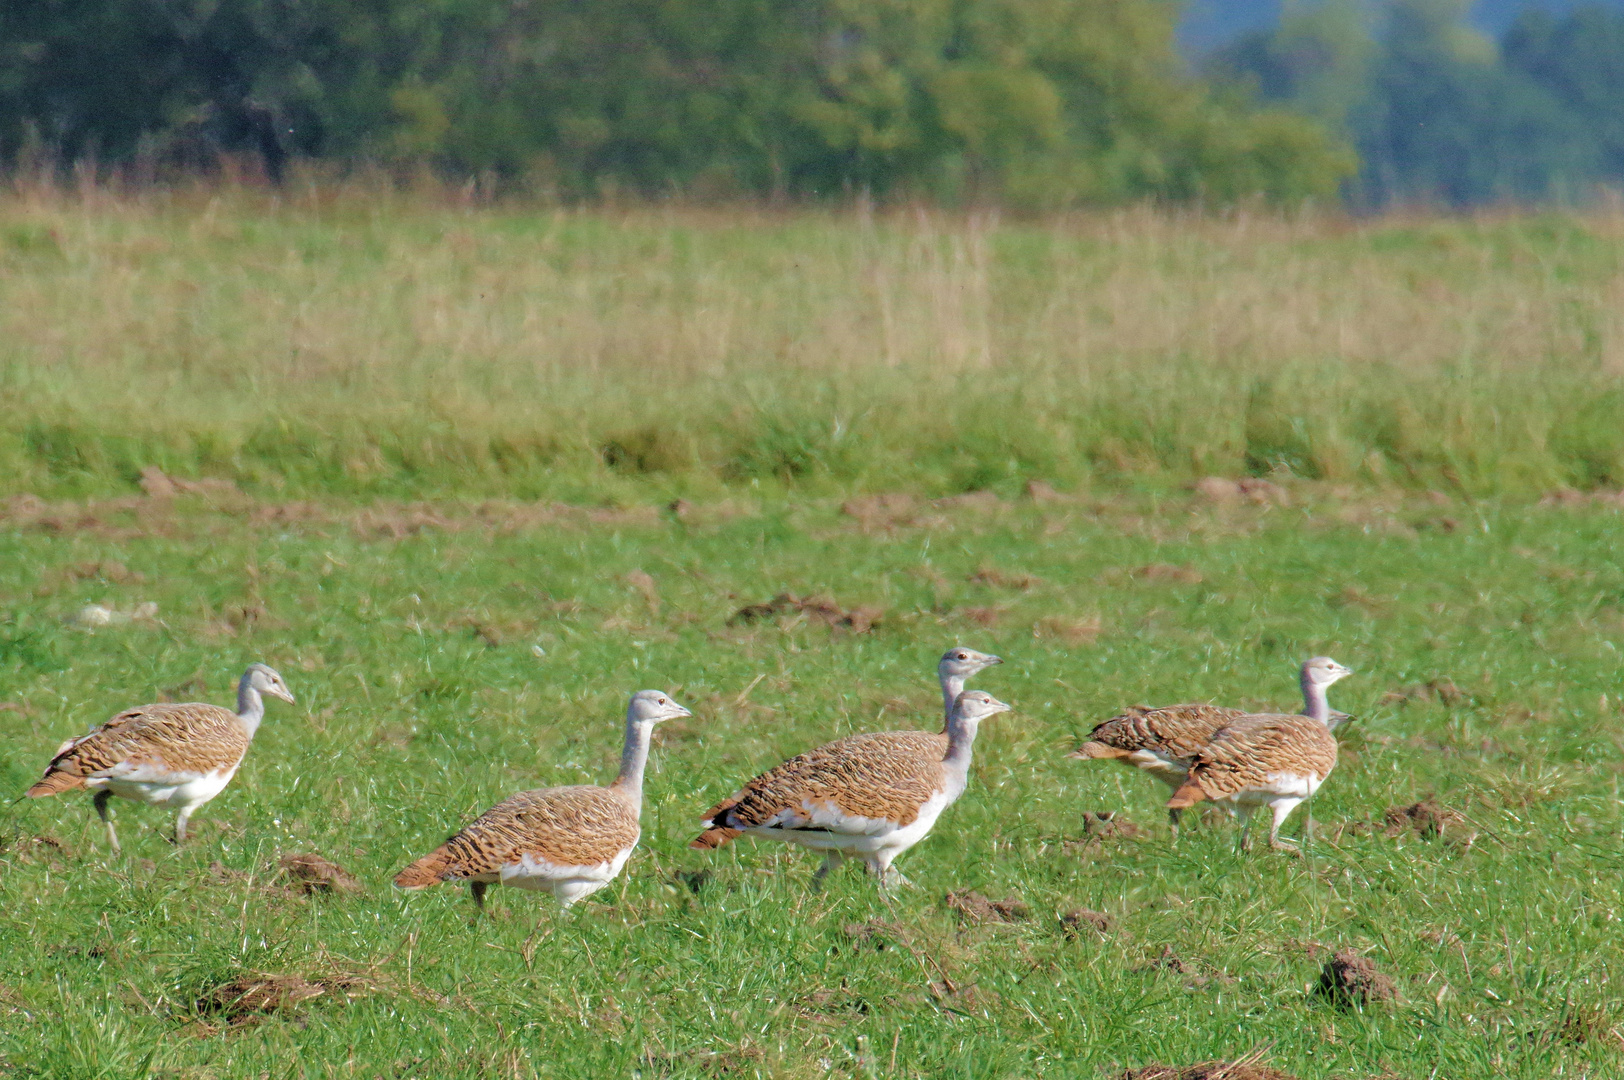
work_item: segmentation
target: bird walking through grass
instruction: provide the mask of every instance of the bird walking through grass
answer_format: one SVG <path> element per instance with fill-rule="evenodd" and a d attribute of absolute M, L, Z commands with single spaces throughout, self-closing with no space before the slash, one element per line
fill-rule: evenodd
<path fill-rule="evenodd" d="M 983 692 L 971 690 L 958 695 L 944 733 L 892 732 L 851 735 L 802 754 L 751 780 L 740 793 L 710 810 L 703 821 L 706 828 L 689 846 L 713 850 L 744 834 L 784 841 L 828 852 L 813 880 L 820 881 L 847 857 L 860 859 L 888 893 L 908 881 L 891 863 L 930 832 L 942 812 L 965 792 L 974 742 L 980 722 L 1011 707 Z"/>
<path fill-rule="evenodd" d="M 608 786 L 578 785 L 526 791 L 499 802 L 432 852 L 404 868 L 394 879 L 396 886 L 413 891 L 445 881 L 466 881 L 480 909 L 490 884 L 551 892 L 564 909 L 608 885 L 620 872 L 640 838 L 643 779 L 653 727 L 658 723 L 692 714 L 662 691 L 642 690 L 632 696 L 627 710 L 625 739 L 619 776 Z"/>
<path fill-rule="evenodd" d="M 1088 760 L 1114 760 L 1154 777 L 1176 792 L 1184 783 L 1195 758 L 1221 729 L 1249 715 L 1246 710 L 1194 703 L 1158 707 L 1136 706 L 1096 726 L 1082 745 L 1067 757 Z M 1314 718 L 1330 730 L 1350 718 L 1347 714 L 1329 709 L 1326 690 L 1341 675 L 1322 682 L 1323 665 L 1336 663 L 1320 656 L 1306 661 L 1300 670 L 1300 685 L 1304 701 L 1303 716 Z M 1169 808 L 1169 820 L 1176 837 L 1183 808 Z"/>
<path fill-rule="evenodd" d="M 940 732 L 912 731 L 894 731 L 847 738 L 869 740 L 863 745 L 866 751 L 929 761 L 942 759 L 948 752 L 949 733 L 954 707 L 968 679 L 986 669 L 1004 663 L 999 656 L 960 646 L 955 646 L 945 651 L 937 665 L 938 680 L 944 703 L 944 723 Z M 725 802 L 712 810 L 704 822 L 707 831 L 690 843 L 690 848 L 713 849 L 724 845 L 741 834 L 741 830 L 714 824 L 714 817 L 732 804 Z M 840 850 L 830 850 L 813 881 L 819 883 L 844 860 L 844 856 Z M 844 738 L 812 752 L 820 753 L 847 742 Z M 733 796 L 736 802 L 749 790 L 748 786 Z M 774 774 L 770 772 L 753 780 L 753 785 Z M 784 834 L 780 838 L 795 842 L 794 837 Z"/>
<path fill-rule="evenodd" d="M 237 711 L 206 703 L 164 703 L 147 705 L 121 712 L 87 734 L 62 743 L 40 779 L 25 794 L 35 799 L 83 787 L 95 792 L 93 804 L 105 827 L 113 853 L 121 848 L 107 805 L 114 796 L 154 805 L 178 805 L 173 842 L 184 843 L 190 816 L 224 789 L 237 771 L 264 715 L 264 694 L 292 703 L 295 699 L 278 673 L 264 664 L 254 663 L 239 680 Z"/>
<path fill-rule="evenodd" d="M 1196 754 L 1185 779 L 1166 804 L 1170 810 L 1184 809 L 1208 799 L 1233 812 L 1244 830 L 1252 813 L 1261 805 L 1271 809 L 1270 847 L 1300 856 L 1300 848 L 1279 839 L 1280 828 L 1295 808 L 1316 792 L 1336 765 L 1338 746 L 1327 720 L 1325 695 L 1330 685 L 1353 672 L 1328 657 L 1316 657 L 1305 663 L 1302 676 L 1305 696 L 1311 704 L 1304 714 L 1260 714 L 1243 716 L 1222 728 Z M 1242 848 L 1249 847 L 1250 837 L 1243 831 Z"/>

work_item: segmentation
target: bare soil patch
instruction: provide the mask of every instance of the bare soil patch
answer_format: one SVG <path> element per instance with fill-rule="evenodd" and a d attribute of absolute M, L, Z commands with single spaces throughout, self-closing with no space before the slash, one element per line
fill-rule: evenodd
<path fill-rule="evenodd" d="M 1084 908 L 1075 908 L 1061 915 L 1059 921 L 1062 932 L 1068 940 L 1074 940 L 1081 936 L 1087 936 L 1084 931 L 1092 931 L 1102 936 L 1109 934 L 1114 927 L 1114 921 L 1110 915 L 1096 910 Z"/>
<path fill-rule="evenodd" d="M 1384 814 L 1385 836 L 1395 838 L 1410 832 L 1426 839 L 1433 839 L 1443 836 L 1450 831 L 1458 832 L 1467 820 L 1458 811 L 1439 805 L 1429 796 L 1411 805 L 1390 807 Z"/>
<path fill-rule="evenodd" d="M 1337 950 L 1323 967 L 1318 988 L 1318 993 L 1340 1007 L 1362 1006 L 1394 1000 L 1397 995 L 1397 988 L 1392 978 L 1379 970 L 1371 960 L 1349 947 Z"/>
<path fill-rule="evenodd" d="M 882 609 L 866 606 L 843 610 L 832 598 L 822 596 L 800 597 L 785 591 L 765 603 L 748 605 L 735 612 L 727 621 L 728 626 L 748 625 L 764 619 L 782 616 L 801 616 L 856 633 L 868 633 L 880 621 L 884 613 Z"/>
<path fill-rule="evenodd" d="M 1258 1062 L 1242 1059 L 1229 1062 L 1214 1060 L 1183 1066 L 1154 1064 L 1137 1069 L 1130 1069 L 1121 1074 L 1121 1080 L 1297 1080 L 1293 1076 Z"/>
<path fill-rule="evenodd" d="M 330 994 L 354 998 L 369 988 L 364 980 L 351 976 L 338 975 L 309 979 L 293 975 L 256 973 L 243 975 L 205 991 L 194 1003 L 195 1012 L 201 1016 L 219 1019 L 233 1025 L 250 1023 L 272 1015 L 294 1013 L 304 1002 Z"/>
<path fill-rule="evenodd" d="M 292 888 L 306 895 L 326 894 L 357 891 L 361 889 L 361 882 L 353 875 L 335 863 L 315 853 L 289 853 L 280 858 L 280 868 Z"/>
<path fill-rule="evenodd" d="M 945 900 L 947 906 L 958 914 L 962 921 L 970 924 L 1007 923 L 1026 920 L 1031 916 L 1030 907 L 1018 897 L 1012 895 L 1002 900 L 991 900 L 980 892 L 966 889 L 947 892 Z"/>

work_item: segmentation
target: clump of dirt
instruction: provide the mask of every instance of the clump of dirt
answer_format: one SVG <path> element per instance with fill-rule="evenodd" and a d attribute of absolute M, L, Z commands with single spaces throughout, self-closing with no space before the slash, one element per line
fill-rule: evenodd
<path fill-rule="evenodd" d="M 1447 706 L 1455 706 L 1469 702 L 1469 695 L 1450 679 L 1446 677 L 1440 677 L 1396 691 L 1390 691 L 1384 694 L 1383 699 L 1385 703 L 1407 704 L 1413 702 L 1429 703 L 1436 700 Z"/>
<path fill-rule="evenodd" d="M 1441 806 L 1429 796 L 1411 805 L 1390 807 L 1384 814 L 1385 834 L 1388 838 L 1396 838 L 1412 831 L 1425 839 L 1435 839 L 1442 836 L 1449 830 L 1457 830 L 1466 823 L 1463 815 L 1449 808 Z"/>
<path fill-rule="evenodd" d="M 871 919 L 864 922 L 847 924 L 842 929 L 842 933 L 856 949 L 867 949 L 878 952 L 883 951 L 898 945 L 907 946 L 909 939 L 907 932 L 901 925 L 885 920 Z"/>
<path fill-rule="evenodd" d="M 104 560 L 78 563 L 68 567 L 65 572 L 68 577 L 76 581 L 99 579 L 112 584 L 143 584 L 146 580 L 145 575 L 138 572 L 131 572 L 123 563 L 116 560 Z"/>
<path fill-rule="evenodd" d="M 1166 945 L 1155 959 L 1134 969 L 1137 973 L 1153 973 L 1165 971 L 1181 976 L 1187 989 L 1196 990 L 1204 988 L 1216 978 L 1221 983 L 1232 983 L 1235 979 L 1221 973 L 1215 976 L 1204 973 L 1196 962 L 1186 960 L 1178 955 L 1171 945 Z"/>
<path fill-rule="evenodd" d="M 802 598 L 785 591 L 766 603 L 748 605 L 735 612 L 727 621 L 728 626 L 746 625 L 768 618 L 784 615 L 800 615 L 821 621 L 832 627 L 847 629 L 859 634 L 871 631 L 883 616 L 883 610 L 873 607 L 861 606 L 848 610 L 840 608 L 831 598 L 820 596 Z"/>
<path fill-rule="evenodd" d="M 1352 949 L 1344 948 L 1335 952 L 1323 967 L 1318 987 L 1318 993 L 1340 1007 L 1361 1006 L 1394 1000 L 1397 994 L 1396 983 L 1377 968 L 1373 962 Z"/>
<path fill-rule="evenodd" d="M 1156 563 L 1138 567 L 1131 571 L 1132 577 L 1144 581 L 1158 581 L 1185 584 L 1200 584 L 1204 579 L 1202 574 L 1191 566 L 1162 563 Z"/>
<path fill-rule="evenodd" d="M 944 1010 L 968 1015 L 983 1014 L 1000 999 L 997 994 L 983 990 L 973 983 L 959 983 L 945 976 L 940 980 L 930 982 L 929 989 L 930 997 Z"/>
<path fill-rule="evenodd" d="M 1004 609 L 994 606 L 982 606 L 961 609 L 960 614 L 969 621 L 981 627 L 991 627 L 996 625 L 1002 618 L 1005 613 Z"/>
<path fill-rule="evenodd" d="M 1547 1037 L 1573 1046 L 1594 1045 L 1606 1046 L 1616 1050 L 1624 1048 L 1624 1032 L 1611 1015 L 1602 1009 L 1593 1005 L 1573 1005 L 1568 1008 L 1557 1026 Z"/>
<path fill-rule="evenodd" d="M 1107 913 L 1085 908 L 1077 908 L 1063 914 L 1058 918 L 1062 932 L 1068 940 L 1074 940 L 1081 936 L 1085 929 L 1091 929 L 1101 935 L 1109 934 L 1114 926 L 1114 920 Z"/>
<path fill-rule="evenodd" d="M 179 495 L 242 495 L 234 482 L 227 479 L 213 478 L 191 481 L 168 476 L 157 466 L 147 466 L 142 469 L 138 483 L 145 495 L 152 499 L 172 499 Z"/>
<path fill-rule="evenodd" d="M 668 878 L 668 882 L 673 885 L 685 888 L 693 894 L 698 895 L 714 875 L 712 870 L 707 868 L 694 871 L 676 871 Z"/>
<path fill-rule="evenodd" d="M 1068 618 L 1050 615 L 1039 620 L 1033 626 L 1033 637 L 1041 639 L 1057 639 L 1071 646 L 1090 644 L 1099 638 L 1104 630 L 1103 622 L 1097 615 L 1084 618 Z"/>
<path fill-rule="evenodd" d="M 1134 822 L 1116 812 L 1086 812 L 1081 816 L 1085 836 L 1079 839 L 1065 839 L 1060 846 L 1066 855 L 1088 856 L 1094 848 L 1103 848 L 1107 841 L 1135 840 L 1143 836 L 1143 830 Z"/>
<path fill-rule="evenodd" d="M 971 924 L 1006 923 L 1025 920 L 1030 917 L 1030 908 L 1025 902 L 1013 895 L 1002 900 L 994 901 L 977 891 L 968 889 L 947 892 L 946 905 L 958 914 L 963 921 Z"/>
<path fill-rule="evenodd" d="M 1041 579 L 1029 573 L 1021 571 L 1006 571 L 993 567 L 984 565 L 966 579 L 971 583 L 997 588 L 1025 591 L 1040 583 Z"/>
<path fill-rule="evenodd" d="M 363 981 L 347 976 L 334 976 L 308 980 L 298 976 L 260 973 L 241 976 L 207 990 L 193 1004 L 198 1015 L 222 1019 L 230 1024 L 241 1024 L 279 1013 L 291 1013 L 304 1002 L 331 993 L 350 994 L 363 988 Z"/>
<path fill-rule="evenodd" d="M 1085 833 L 1088 837 L 1134 839 L 1142 836 L 1142 829 L 1134 822 L 1116 812 L 1084 812 L 1083 819 Z"/>
<path fill-rule="evenodd" d="M 1270 481 L 1259 478 L 1245 478 L 1238 480 L 1219 477 L 1205 477 L 1194 483 L 1193 490 L 1199 496 L 1214 503 L 1231 503 L 1245 501 L 1258 505 L 1289 505 L 1289 496 L 1285 489 Z"/>
<path fill-rule="evenodd" d="M 1121 1080 L 1297 1080 L 1293 1076 L 1253 1060 L 1242 1059 L 1229 1062 L 1214 1060 L 1183 1066 L 1154 1064 L 1137 1069 L 1130 1069 L 1121 1074 Z"/>
<path fill-rule="evenodd" d="M 292 887 L 306 895 L 358 891 L 361 887 L 360 881 L 346 870 L 322 856 L 312 853 L 289 853 L 280 858 L 280 868 Z"/>

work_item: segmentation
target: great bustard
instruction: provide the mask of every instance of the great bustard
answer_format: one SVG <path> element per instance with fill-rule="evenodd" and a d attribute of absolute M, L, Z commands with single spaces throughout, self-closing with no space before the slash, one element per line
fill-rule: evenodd
<path fill-rule="evenodd" d="M 1220 729 L 1249 715 L 1245 710 L 1202 704 L 1181 704 L 1156 708 L 1137 706 L 1096 726 L 1081 747 L 1066 756 L 1077 759 L 1111 759 L 1155 777 L 1175 791 L 1183 784 L 1196 756 Z M 1305 661 L 1299 673 L 1304 704 L 1302 715 L 1317 719 L 1330 730 L 1349 719 L 1348 714 L 1329 709 L 1326 690 L 1340 675 L 1325 681 L 1320 676 L 1335 662 L 1321 656 Z M 1169 809 L 1170 822 L 1176 835 L 1181 815 L 1180 808 Z"/>
<path fill-rule="evenodd" d="M 442 846 L 403 869 L 393 881 L 403 889 L 418 889 L 444 881 L 468 881 L 475 903 L 483 909 L 485 891 L 492 884 L 551 892 L 564 908 L 608 885 L 619 873 L 639 840 L 643 777 L 654 724 L 692 714 L 660 690 L 642 690 L 632 696 L 627 712 L 625 741 L 619 775 L 609 786 L 581 785 L 526 791 L 500 802 L 446 841 Z"/>
<path fill-rule="evenodd" d="M 847 857 L 861 859 L 887 892 L 907 881 L 891 863 L 929 833 L 940 814 L 964 792 L 979 722 L 1011 708 L 982 691 L 961 692 L 949 716 L 946 733 L 888 732 L 848 736 L 804 753 L 751 780 L 739 794 L 713 808 L 702 821 L 706 828 L 689 846 L 702 849 L 718 848 L 744 833 L 788 842 L 828 852 L 814 879 L 820 881 Z"/>
<path fill-rule="evenodd" d="M 1293 810 L 1316 792 L 1337 763 L 1338 746 L 1325 717 L 1325 690 L 1352 671 L 1326 657 L 1316 657 L 1303 666 L 1305 695 L 1313 691 L 1315 707 L 1301 715 L 1263 714 L 1243 716 L 1221 729 L 1198 751 L 1184 781 L 1167 803 L 1171 811 L 1187 808 L 1203 800 L 1211 800 L 1234 813 L 1244 831 L 1251 813 L 1259 806 L 1268 806 L 1272 813 L 1270 847 L 1298 855 L 1301 849 L 1280 840 L 1280 827 Z M 1243 832 L 1243 847 L 1249 846 L 1249 837 Z"/>
<path fill-rule="evenodd" d="M 113 795 L 149 804 L 171 804 L 179 807 L 174 834 L 175 844 L 184 843 L 189 816 L 225 789 L 239 767 L 264 714 L 263 694 L 294 703 L 280 674 L 258 662 L 247 669 L 239 681 L 236 713 L 208 703 L 156 703 L 121 712 L 87 734 L 61 744 L 42 777 L 25 794 L 34 799 L 82 787 L 95 791 L 93 803 L 105 826 L 114 853 L 121 849 L 107 806 Z"/>

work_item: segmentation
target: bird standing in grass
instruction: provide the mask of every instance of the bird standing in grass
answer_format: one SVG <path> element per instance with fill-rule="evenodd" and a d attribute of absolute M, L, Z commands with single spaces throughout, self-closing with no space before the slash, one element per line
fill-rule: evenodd
<path fill-rule="evenodd" d="M 1349 669 L 1326 657 L 1316 657 L 1303 666 L 1304 695 L 1310 699 L 1310 709 L 1299 715 L 1263 714 L 1243 716 L 1218 731 L 1196 755 L 1185 780 L 1166 804 L 1171 811 L 1187 808 L 1208 799 L 1235 812 L 1243 830 L 1251 813 L 1259 806 L 1268 806 L 1272 813 L 1270 848 L 1300 856 L 1300 849 L 1279 839 L 1280 828 L 1293 809 L 1316 792 L 1337 763 L 1338 746 L 1326 718 L 1325 693 L 1331 684 L 1352 673 Z M 1249 847 L 1249 836 L 1243 833 L 1242 848 Z"/>
<path fill-rule="evenodd" d="M 1202 704 L 1182 704 L 1156 708 L 1137 706 L 1093 728 L 1086 743 L 1067 756 L 1075 759 L 1116 760 L 1129 767 L 1146 772 L 1175 790 L 1182 786 L 1197 755 L 1221 729 L 1249 715 L 1245 710 Z M 1314 718 L 1329 730 L 1350 718 L 1345 714 L 1328 708 L 1327 688 L 1348 671 L 1327 657 L 1316 657 L 1305 662 L 1299 673 L 1304 703 L 1303 716 Z M 1169 808 L 1169 818 L 1175 836 L 1178 830 L 1182 808 Z M 1335 668 L 1343 674 L 1330 675 Z"/>
<path fill-rule="evenodd" d="M 964 691 L 967 680 L 986 668 L 1004 663 L 1000 657 L 959 646 L 947 650 L 939 660 L 937 672 L 944 703 L 944 727 L 939 733 L 920 731 L 897 731 L 850 737 L 830 743 L 811 753 L 822 754 L 856 739 L 866 740 L 862 747 L 866 752 L 883 753 L 902 759 L 929 762 L 942 760 L 948 752 L 950 728 L 955 704 Z M 711 827 L 717 814 L 724 813 L 733 803 L 723 803 L 711 811 L 704 821 L 707 831 L 690 843 L 690 847 L 701 849 L 717 848 L 737 837 L 742 831 L 725 826 Z M 831 850 L 813 880 L 819 882 L 844 860 L 840 850 Z M 755 785 L 780 771 L 774 770 L 750 782 Z M 734 796 L 735 803 L 749 792 L 748 787 Z M 784 834 L 779 837 L 795 843 L 794 837 Z M 813 846 L 834 847 L 830 845 L 809 844 Z M 778 768 L 787 768 L 790 762 Z"/>
<path fill-rule="evenodd" d="M 47 767 L 44 776 L 25 793 L 34 799 L 82 787 L 95 791 L 93 803 L 105 826 L 113 852 L 121 849 L 107 806 L 113 795 L 149 804 L 173 804 L 179 807 L 173 838 L 177 845 L 184 842 L 190 815 L 225 789 L 239 767 L 264 714 L 263 694 L 295 702 L 279 673 L 258 662 L 247 669 L 239 682 L 237 712 L 206 703 L 164 703 L 147 705 L 122 712 L 85 735 L 64 742 Z"/>
<path fill-rule="evenodd" d="M 908 881 L 892 865 L 895 858 L 927 835 L 942 812 L 966 789 L 973 745 L 980 721 L 1010 708 L 982 691 L 963 691 L 955 702 L 944 733 L 892 732 L 855 735 L 836 740 L 794 758 L 750 781 L 739 794 L 713 808 L 702 821 L 706 828 L 689 846 L 701 849 L 719 848 L 742 834 L 777 839 L 829 852 L 813 880 L 820 881 L 847 857 L 860 858 L 888 893 Z"/>
<path fill-rule="evenodd" d="M 625 740 L 619 776 L 607 787 L 580 785 L 526 791 L 500 802 L 446 841 L 442 846 L 403 869 L 393 881 L 400 888 L 415 890 L 444 881 L 468 881 L 476 905 L 483 909 L 484 896 L 490 884 L 551 892 L 564 909 L 606 886 L 618 875 L 639 840 L 643 777 L 654 724 L 692 714 L 660 690 L 642 690 L 632 696 L 627 712 Z"/>

